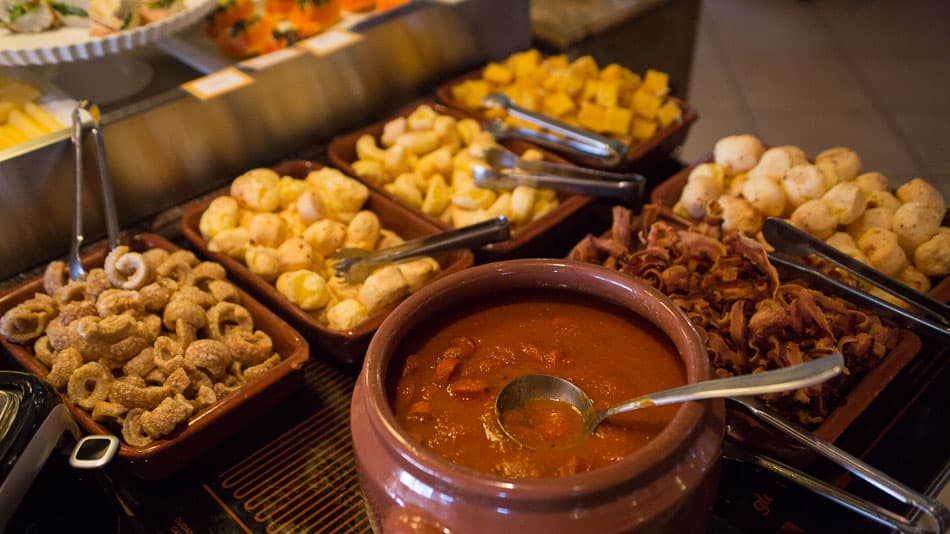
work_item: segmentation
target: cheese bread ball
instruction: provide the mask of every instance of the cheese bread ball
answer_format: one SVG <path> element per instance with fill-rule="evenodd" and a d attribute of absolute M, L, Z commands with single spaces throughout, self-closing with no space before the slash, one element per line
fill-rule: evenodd
<path fill-rule="evenodd" d="M 928 277 L 918 269 L 912 265 L 908 265 L 897 277 L 899 281 L 921 293 L 926 293 L 931 289 L 932 285 Z"/>
<path fill-rule="evenodd" d="M 888 230 L 893 229 L 893 221 L 895 210 L 887 207 L 868 208 L 853 222 L 846 227 L 847 232 L 855 239 L 858 239 L 871 228 L 882 228 Z"/>
<path fill-rule="evenodd" d="M 280 193 L 279 188 L 280 176 L 271 169 L 259 168 L 249 171 L 235 179 L 232 183 L 230 190 L 231 196 L 237 199 L 243 206 L 256 211 L 268 212 L 277 209 L 280 204 Z"/>
<path fill-rule="evenodd" d="M 340 215 L 345 214 L 354 214 L 359 211 L 369 196 L 369 191 L 367 187 L 358 181 L 348 177 L 338 170 L 329 167 L 325 167 L 317 171 L 313 171 L 307 176 L 306 181 L 313 186 L 322 198 L 324 206 L 333 213 Z"/>
<path fill-rule="evenodd" d="M 712 214 L 721 218 L 723 231 L 737 231 L 749 235 L 755 234 L 760 228 L 762 224 L 762 216 L 746 200 L 740 197 L 731 195 L 722 195 L 714 203 L 715 208 Z"/>
<path fill-rule="evenodd" d="M 867 194 L 876 191 L 888 191 L 890 190 L 888 178 L 879 172 L 869 172 L 858 175 L 855 179 L 855 183 Z"/>
<path fill-rule="evenodd" d="M 305 269 L 283 272 L 277 280 L 276 285 L 277 290 L 295 304 L 305 311 L 313 311 L 324 307 L 329 301 L 330 296 L 325 281 L 318 273 Z"/>
<path fill-rule="evenodd" d="M 918 246 L 914 252 L 914 262 L 916 267 L 925 275 L 935 277 L 941 277 L 950 275 L 950 228 L 944 227 L 935 235 L 927 241 Z"/>
<path fill-rule="evenodd" d="M 725 168 L 730 173 L 737 173 L 751 170 L 756 164 L 765 151 L 765 148 L 761 141 L 754 136 L 747 134 L 724 137 L 716 142 L 714 149 L 714 161 Z"/>
<path fill-rule="evenodd" d="M 832 236 L 838 224 L 837 216 L 831 211 L 825 203 L 820 200 L 809 200 L 795 209 L 790 218 L 792 224 L 820 239 L 824 240 Z"/>
<path fill-rule="evenodd" d="M 240 214 L 240 206 L 236 198 L 226 196 L 222 196 L 214 199 L 202 214 L 199 221 L 199 229 L 204 239 L 209 240 L 222 231 L 234 228 L 238 226 Z"/>
<path fill-rule="evenodd" d="M 894 214 L 892 230 L 897 234 L 901 247 L 910 254 L 920 245 L 937 233 L 944 215 L 943 211 L 918 202 L 907 202 L 896 210 Z"/>
<path fill-rule="evenodd" d="M 227 255 L 237 260 L 243 261 L 245 256 L 246 249 L 250 243 L 250 233 L 246 228 L 240 227 L 230 229 L 221 231 L 211 238 L 208 244 L 209 250 Z"/>
<path fill-rule="evenodd" d="M 897 189 L 896 194 L 897 198 L 903 203 L 915 202 L 938 209 L 942 212 L 946 211 L 946 203 L 939 191 L 927 182 L 919 178 L 914 178 Z"/>
<path fill-rule="evenodd" d="M 785 210 L 786 204 L 786 196 L 782 187 L 778 182 L 770 178 L 765 177 L 751 178 L 745 183 L 742 189 L 742 196 L 756 209 L 763 215 L 774 217 L 781 216 Z"/>
<path fill-rule="evenodd" d="M 907 264 L 906 254 L 899 244 L 897 235 L 892 231 L 881 228 L 871 228 L 858 239 L 858 245 L 861 250 L 869 259 L 872 266 L 876 269 L 889 276 L 895 277 L 906 268 Z"/>
<path fill-rule="evenodd" d="M 867 209 L 882 207 L 895 211 L 901 206 L 901 202 L 894 195 L 887 191 L 881 190 L 868 191 L 863 189 L 867 202 Z"/>
<path fill-rule="evenodd" d="M 806 164 L 796 166 L 788 170 L 783 178 L 782 184 L 788 200 L 792 206 L 797 207 L 808 201 L 821 198 L 827 190 L 825 178 L 815 165 Z"/>
<path fill-rule="evenodd" d="M 789 145 L 771 148 L 765 151 L 756 165 L 748 173 L 750 178 L 767 178 L 776 182 L 780 182 L 787 171 L 793 167 L 807 163 L 807 157 L 802 149 Z"/>
<path fill-rule="evenodd" d="M 839 224 L 844 225 L 852 223 L 865 211 L 867 204 L 866 197 L 858 185 L 852 182 L 843 182 L 836 185 L 826 192 L 822 199 L 829 208 L 838 218 Z"/>
<path fill-rule="evenodd" d="M 862 167 L 861 161 L 857 153 L 852 149 L 845 147 L 834 147 L 821 152 L 815 159 L 815 164 L 821 171 L 825 177 L 827 186 L 830 188 L 839 183 L 852 180 L 860 174 Z"/>

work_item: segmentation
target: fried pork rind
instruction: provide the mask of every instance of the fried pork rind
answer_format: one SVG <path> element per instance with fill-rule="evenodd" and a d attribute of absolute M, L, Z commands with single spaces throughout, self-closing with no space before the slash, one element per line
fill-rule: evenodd
<path fill-rule="evenodd" d="M 89 362 L 81 366 L 71 373 L 67 385 L 67 393 L 72 401 L 79 406 L 87 410 L 92 410 L 96 403 L 107 400 L 114 378 L 109 369 L 97 362 Z"/>
<path fill-rule="evenodd" d="M 275 354 L 259 364 L 246 368 L 243 373 L 243 378 L 248 382 L 258 379 L 281 362 L 279 355 Z"/>
<path fill-rule="evenodd" d="M 257 365 L 261 363 L 269 357 L 273 352 L 273 342 L 269 335 L 262 331 L 258 330 L 252 333 L 239 330 L 232 330 L 225 336 L 225 342 L 234 360 L 245 367 Z"/>
<path fill-rule="evenodd" d="M 208 312 L 208 321 L 207 328 L 208 338 L 219 341 L 223 340 L 229 330 L 234 329 L 250 332 L 253 332 L 253 320 L 248 310 L 241 305 L 229 302 L 220 302 L 212 307 Z"/>
<path fill-rule="evenodd" d="M 156 248 L 139 254 L 123 247 L 112 252 L 106 269 L 92 269 L 83 281 L 67 281 L 63 265 L 55 264 L 48 268 L 43 285 L 55 295 L 39 294 L 9 311 L 0 321 L 4 335 L 14 341 L 31 344 L 38 361 L 51 369 L 46 378 L 57 390 L 64 390 L 75 405 L 92 412 L 93 419 L 122 430 L 123 441 L 132 446 L 143 446 L 168 434 L 193 414 L 241 387 L 246 381 L 243 368 L 250 370 L 251 377 L 258 377 L 281 360 L 273 351 L 273 342 L 266 333 L 254 330 L 253 318 L 240 303 L 240 294 L 236 287 L 225 279 L 225 271 L 219 264 L 200 261 L 189 251 L 167 252 Z M 206 335 L 216 335 L 220 340 L 198 339 Z"/>
<path fill-rule="evenodd" d="M 746 374 L 792 365 L 817 357 L 826 351 L 839 350 L 844 354 L 849 373 L 826 383 L 793 392 L 764 396 L 766 402 L 803 424 L 814 425 L 824 420 L 859 376 L 876 365 L 898 341 L 897 331 L 882 323 L 881 319 L 840 298 L 829 296 L 792 281 L 781 281 L 760 243 L 732 231 L 720 236 L 718 227 L 701 224 L 683 230 L 664 222 L 654 222 L 655 207 L 644 207 L 645 231 L 640 233 L 640 247 L 635 251 L 622 242 L 624 231 L 612 230 L 619 241 L 588 236 L 571 251 L 570 258 L 599 263 L 643 280 L 668 295 L 684 312 L 705 339 L 713 367 L 718 376 Z M 615 211 L 615 219 L 625 216 Z"/>
<path fill-rule="evenodd" d="M 70 347 L 61 350 L 53 361 L 51 370 L 45 379 L 58 390 L 65 388 L 69 381 L 71 376 L 84 362 L 82 354 L 75 348 Z"/>
<path fill-rule="evenodd" d="M 104 269 L 109 280 L 113 287 L 129 290 L 136 290 L 150 283 L 154 274 L 150 265 L 140 253 L 130 251 L 129 246 L 123 245 L 111 250 L 105 260 Z"/>
<path fill-rule="evenodd" d="M 47 295 L 37 293 L 34 297 L 19 304 L 4 314 L 0 321 L 0 333 L 13 342 L 22 344 L 31 342 L 42 335 L 50 321 L 56 316 L 57 310 L 55 300 Z"/>
<path fill-rule="evenodd" d="M 54 295 L 58 290 L 69 282 L 69 273 L 66 264 L 61 261 L 52 261 L 47 267 L 44 272 L 43 281 L 43 288 L 47 295 Z"/>

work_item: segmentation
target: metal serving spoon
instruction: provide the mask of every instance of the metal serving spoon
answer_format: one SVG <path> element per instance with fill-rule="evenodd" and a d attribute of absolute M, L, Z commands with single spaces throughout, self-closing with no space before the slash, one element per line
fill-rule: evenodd
<path fill-rule="evenodd" d="M 615 415 L 644 408 L 696 400 L 766 394 L 793 390 L 823 382 L 841 373 L 844 366 L 843 356 L 839 353 L 831 354 L 787 368 L 728 378 L 708 380 L 641 396 L 601 410 L 594 410 L 592 401 L 584 391 L 566 379 L 554 376 L 539 374 L 522 376 L 510 382 L 498 393 L 495 403 L 495 414 L 501 428 L 511 439 L 528 448 L 505 424 L 504 413 L 525 406 L 529 401 L 548 400 L 566 403 L 578 411 L 583 420 L 583 431 L 575 444 L 585 439 L 606 419 Z"/>
<path fill-rule="evenodd" d="M 595 197 L 618 199 L 628 204 L 632 204 L 639 199 L 642 188 L 635 183 L 626 181 L 613 182 L 597 181 L 581 178 L 573 178 L 565 176 L 529 173 L 514 169 L 499 171 L 477 164 L 472 167 L 475 185 L 482 188 L 493 189 L 509 189 L 519 186 L 526 186 L 551 189 Z"/>
<path fill-rule="evenodd" d="M 506 240 L 510 237 L 510 227 L 508 219 L 502 215 L 490 220 L 453 230 L 412 240 L 390 247 L 372 252 L 357 248 L 346 248 L 338 250 L 331 258 L 339 260 L 332 265 L 337 276 L 342 276 L 350 283 L 362 282 L 376 269 L 385 264 L 410 257 L 479 246 Z"/>

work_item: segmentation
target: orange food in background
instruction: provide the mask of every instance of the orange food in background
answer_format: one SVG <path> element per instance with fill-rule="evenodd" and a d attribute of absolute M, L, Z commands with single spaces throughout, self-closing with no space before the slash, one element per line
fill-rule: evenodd
<path fill-rule="evenodd" d="M 376 11 L 380 12 L 388 10 L 409 2 L 409 0 L 380 0 L 376 2 Z"/>
<path fill-rule="evenodd" d="M 280 49 L 317 34 L 341 18 L 342 0 L 266 0 L 262 10 L 257 8 L 253 0 L 219 0 L 219 5 L 209 18 L 208 33 L 226 55 L 238 58 L 246 58 Z"/>
<path fill-rule="evenodd" d="M 374 9 L 377 0 L 342 0 L 342 8 L 347 11 L 354 12 L 368 11 Z"/>

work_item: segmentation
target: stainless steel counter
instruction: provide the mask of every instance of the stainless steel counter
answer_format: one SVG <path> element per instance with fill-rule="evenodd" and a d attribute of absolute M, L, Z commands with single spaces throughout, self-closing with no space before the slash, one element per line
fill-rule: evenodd
<path fill-rule="evenodd" d="M 115 184 L 120 222 L 124 227 L 223 184 L 250 167 L 273 163 L 296 151 L 340 133 L 419 96 L 440 80 L 529 46 L 528 0 L 419 1 L 390 15 L 369 21 L 354 29 L 363 39 L 323 55 L 304 53 L 264 70 L 250 73 L 255 83 L 202 102 L 178 86 L 200 73 L 157 49 L 146 49 L 97 68 L 85 77 L 75 64 L 64 69 L 42 68 L 37 73 L 60 83 L 60 88 L 77 98 L 87 97 L 83 90 L 105 88 L 128 81 L 126 65 L 147 66 L 149 79 L 137 93 L 104 105 L 103 121 L 109 165 Z M 23 153 L 11 150 L 0 152 L 0 211 L 6 222 L 0 226 L 0 280 L 66 253 L 68 249 L 73 165 L 66 132 L 38 141 Z M 87 235 L 90 241 L 105 233 L 97 178 L 94 174 L 92 144 L 85 148 Z"/>

